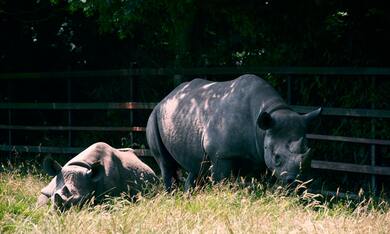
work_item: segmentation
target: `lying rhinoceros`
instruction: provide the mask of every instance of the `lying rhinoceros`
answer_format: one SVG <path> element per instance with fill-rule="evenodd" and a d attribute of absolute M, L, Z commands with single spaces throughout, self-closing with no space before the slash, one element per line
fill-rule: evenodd
<path fill-rule="evenodd" d="M 187 189 L 193 186 L 195 181 L 202 173 L 202 168 L 210 168 L 212 177 L 215 181 L 219 181 L 230 176 L 232 172 L 239 171 L 245 167 L 251 167 L 255 169 L 264 168 L 264 163 L 279 178 L 286 183 L 290 183 L 294 181 L 299 171 L 300 164 L 310 154 L 305 142 L 305 135 L 307 124 L 321 113 L 321 108 L 301 116 L 292 110 L 282 99 L 278 93 L 264 80 L 254 75 L 244 75 L 232 81 L 220 82 L 213 82 L 201 79 L 197 79 L 181 84 L 163 99 L 154 109 L 149 118 L 146 131 L 148 143 L 152 153 L 160 167 L 166 189 L 170 190 L 179 166 L 189 172 L 185 187 Z"/>
<path fill-rule="evenodd" d="M 101 200 L 105 195 L 116 196 L 123 192 L 129 192 L 131 197 L 142 191 L 149 185 L 154 183 L 158 180 L 153 170 L 145 164 L 134 154 L 132 149 L 122 150 L 116 149 L 105 143 L 98 142 L 92 145 L 66 163 L 62 168 L 57 162 L 50 158 L 45 159 L 43 165 L 44 170 L 50 175 L 54 177 L 48 185 L 42 189 L 37 202 L 39 206 L 46 204 L 50 199 L 55 208 L 66 209 L 73 205 L 81 205 L 94 195 L 97 200 Z"/>

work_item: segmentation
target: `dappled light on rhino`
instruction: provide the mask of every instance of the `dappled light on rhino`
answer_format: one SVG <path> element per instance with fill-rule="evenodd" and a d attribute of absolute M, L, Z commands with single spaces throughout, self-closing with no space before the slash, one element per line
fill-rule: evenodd
<path fill-rule="evenodd" d="M 49 202 L 53 203 L 53 208 L 63 211 L 68 209 L 72 206 L 81 206 L 92 199 L 96 201 L 101 201 L 107 196 L 119 196 L 123 193 L 129 193 L 130 198 L 134 197 L 137 193 L 146 191 L 148 187 L 156 184 L 158 180 L 155 174 L 151 168 L 138 159 L 131 149 L 127 149 L 123 151 L 114 148 L 105 143 L 100 142 L 92 145 L 69 161 L 63 167 L 51 158 L 45 158 L 43 165 L 44 169 L 49 175 L 54 177 L 48 185 L 42 189 L 37 204 L 41 206 Z"/>
<path fill-rule="evenodd" d="M 291 110 L 276 91 L 265 81 L 254 75 L 244 75 L 234 80 L 223 82 L 212 82 L 200 79 L 196 79 L 180 85 L 164 98 L 154 109 L 149 118 L 147 126 L 147 138 L 151 151 L 161 170 L 166 190 L 171 190 L 179 167 L 187 171 L 186 190 L 194 186 L 197 179 L 205 174 L 203 165 L 209 161 L 212 180 L 217 182 L 229 177 L 234 171 L 258 171 L 265 166 L 270 170 L 275 172 L 275 176 L 285 184 L 293 182 L 300 172 L 300 167 L 309 156 L 310 152 L 306 144 L 305 134 L 308 123 L 321 113 L 321 108 L 305 115 L 301 115 Z"/>

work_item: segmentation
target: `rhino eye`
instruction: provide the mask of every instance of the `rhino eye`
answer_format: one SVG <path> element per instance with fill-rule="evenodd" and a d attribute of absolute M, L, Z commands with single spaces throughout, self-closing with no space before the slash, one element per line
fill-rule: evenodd
<path fill-rule="evenodd" d="M 278 154 L 276 154 L 275 157 L 274 162 L 275 160 L 275 166 L 280 166 L 281 164 L 281 156 Z"/>

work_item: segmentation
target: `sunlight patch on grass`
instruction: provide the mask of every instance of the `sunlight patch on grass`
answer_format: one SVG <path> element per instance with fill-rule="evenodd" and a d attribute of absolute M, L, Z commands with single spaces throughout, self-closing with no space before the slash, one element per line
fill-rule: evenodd
<path fill-rule="evenodd" d="M 179 191 L 172 194 L 165 194 L 160 187 L 153 195 L 140 196 L 137 202 L 131 202 L 123 198 L 113 198 L 104 203 L 94 206 L 87 206 L 80 209 L 75 207 L 66 212 L 61 214 L 47 206 L 40 208 L 35 207 L 36 198 L 41 188 L 48 182 L 47 178 L 35 175 L 21 175 L 9 172 L 0 174 L 0 233 L 8 233 L 12 232 L 23 233 L 27 232 L 32 233 L 270 233 L 291 233 L 390 233 L 390 213 L 388 203 L 369 200 L 363 201 L 359 204 L 348 201 L 329 202 L 310 194 L 289 194 L 274 188 L 244 187 L 228 184 L 207 187 L 189 194 Z"/>

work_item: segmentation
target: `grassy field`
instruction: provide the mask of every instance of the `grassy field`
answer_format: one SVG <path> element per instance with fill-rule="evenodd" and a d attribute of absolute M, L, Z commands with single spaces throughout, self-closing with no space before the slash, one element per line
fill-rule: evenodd
<path fill-rule="evenodd" d="M 390 233 L 390 212 L 388 203 L 368 200 L 356 203 L 347 200 L 341 201 L 319 201 L 313 194 L 293 195 L 286 196 L 286 193 L 276 188 L 268 188 L 258 185 L 253 188 L 242 188 L 232 185 L 221 185 L 213 187 L 208 187 L 191 195 L 178 192 L 172 195 L 157 191 L 157 195 L 140 197 L 138 201 L 133 203 L 121 198 L 111 200 L 101 205 L 81 209 L 73 208 L 68 212 L 60 214 L 47 207 L 35 208 L 36 196 L 49 179 L 36 173 L 31 173 L 24 175 L 17 172 L 2 172 L 0 176 L 0 233 L 151 233 Z"/>

